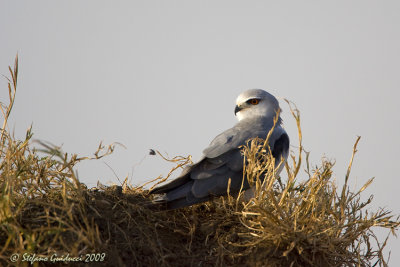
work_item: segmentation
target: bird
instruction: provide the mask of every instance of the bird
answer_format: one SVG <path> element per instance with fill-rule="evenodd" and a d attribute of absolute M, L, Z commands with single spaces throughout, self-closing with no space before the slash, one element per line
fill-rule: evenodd
<path fill-rule="evenodd" d="M 272 155 L 275 159 L 275 167 L 287 159 L 289 152 L 289 137 L 282 125 L 282 120 L 279 115 L 281 110 L 278 101 L 273 95 L 262 89 L 250 89 L 243 92 L 237 97 L 234 113 L 238 121 L 232 128 L 228 129 L 215 137 L 207 148 L 204 149 L 202 158 L 197 162 L 185 168 L 179 177 L 168 183 L 150 190 L 149 194 L 163 194 L 152 202 L 155 204 L 162 204 L 168 210 L 181 208 L 208 201 L 214 197 L 227 195 L 228 184 L 230 179 L 230 193 L 234 194 L 239 192 L 241 187 L 244 190 L 251 190 L 249 183 L 243 174 L 244 169 L 243 156 L 241 148 L 249 140 L 253 138 L 266 138 L 270 130 L 273 129 L 268 142 Z M 274 118 L 278 116 L 276 123 L 274 128 Z M 279 173 L 282 168 L 276 171 Z"/>

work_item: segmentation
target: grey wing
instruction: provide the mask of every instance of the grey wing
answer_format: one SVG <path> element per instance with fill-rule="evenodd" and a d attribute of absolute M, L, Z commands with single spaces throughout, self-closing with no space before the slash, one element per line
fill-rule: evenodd
<path fill-rule="evenodd" d="M 234 148 L 238 147 L 240 142 L 243 138 L 239 134 L 241 133 L 239 128 L 238 129 L 234 127 L 218 135 L 203 152 L 203 153 L 206 157 L 213 158 L 217 157 L 227 152 L 233 148 Z"/>
<path fill-rule="evenodd" d="M 246 190 L 249 186 L 247 179 L 243 179 L 243 158 L 239 146 L 244 145 L 247 140 L 256 136 L 264 138 L 268 132 L 268 126 L 263 125 L 259 125 L 252 123 L 251 126 L 238 123 L 235 127 L 229 129 L 216 137 L 211 143 L 209 147 L 204 150 L 204 157 L 197 163 L 185 169 L 182 175 L 168 184 L 154 189 L 151 193 L 160 194 L 165 193 L 166 195 L 158 200 L 167 204 L 167 208 L 171 209 L 178 208 L 206 201 L 212 196 L 226 195 L 228 185 L 230 179 L 230 192 L 235 193 L 239 191 L 243 184 L 243 189 Z M 274 131 L 271 137 L 270 142 L 271 149 L 274 157 L 287 156 L 288 143 L 289 143 L 286 133 L 281 127 L 277 127 Z"/>
<path fill-rule="evenodd" d="M 192 194 L 197 198 L 202 198 L 206 196 L 215 196 L 226 195 L 229 181 L 229 179 L 231 180 L 230 189 L 231 192 L 235 192 L 239 191 L 243 177 L 243 157 L 241 151 L 237 146 L 229 151 L 215 158 L 205 158 L 202 164 L 201 164 L 191 172 L 191 177 L 194 181 L 192 189 Z"/>
<path fill-rule="evenodd" d="M 202 160 L 186 169 L 181 176 L 170 183 L 155 189 L 151 192 L 158 194 L 165 193 L 167 194 L 158 201 L 167 203 L 167 208 L 172 209 L 191 205 L 209 200 L 213 196 L 226 195 L 229 179 L 231 179 L 231 184 L 230 191 L 233 193 L 239 191 L 242 184 L 243 174 L 243 157 L 239 148 L 235 148 L 215 158 L 210 158 L 204 157 Z M 245 180 L 245 187 L 248 186 Z"/>
<path fill-rule="evenodd" d="M 271 128 L 270 125 L 266 126 L 255 121 L 249 121 L 245 122 L 240 122 L 233 127 L 229 129 L 217 136 L 203 152 L 204 155 L 209 158 L 214 158 L 224 154 L 232 149 L 238 148 L 239 146 L 244 145 L 247 140 L 254 137 L 258 137 L 265 138 L 268 132 L 267 130 Z"/>
<path fill-rule="evenodd" d="M 217 196 L 226 194 L 229 180 L 231 178 L 230 192 L 235 193 L 239 191 L 243 184 L 243 189 L 246 190 L 249 186 L 247 179 L 243 179 L 243 158 L 239 146 L 245 143 L 248 139 L 256 136 L 265 137 L 266 131 L 264 130 L 260 132 L 254 131 L 250 134 L 238 131 L 235 137 L 226 133 L 216 138 L 218 142 L 213 141 L 210 146 L 212 150 L 206 149 L 204 153 L 207 157 L 195 168 L 191 172 L 191 179 L 194 180 L 191 189 L 193 196 L 197 198 L 202 198 L 211 195 Z M 281 159 L 286 160 L 289 148 L 289 138 L 285 130 L 281 126 L 276 126 L 269 140 L 269 145 L 271 149 L 272 156 L 276 159 L 276 165 L 279 165 Z M 224 153 L 212 158 L 214 151 L 219 151 Z M 282 166 L 278 172 L 282 171 Z"/>

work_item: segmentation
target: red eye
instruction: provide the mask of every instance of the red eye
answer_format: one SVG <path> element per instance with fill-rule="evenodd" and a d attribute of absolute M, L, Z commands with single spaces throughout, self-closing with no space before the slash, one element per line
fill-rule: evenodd
<path fill-rule="evenodd" d="M 259 103 L 259 99 L 255 99 L 254 97 L 254 99 L 250 99 L 248 102 L 253 105 L 257 105 Z"/>

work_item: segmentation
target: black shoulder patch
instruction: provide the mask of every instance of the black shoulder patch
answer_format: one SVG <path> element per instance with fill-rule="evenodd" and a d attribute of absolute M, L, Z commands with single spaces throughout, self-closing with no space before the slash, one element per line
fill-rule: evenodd
<path fill-rule="evenodd" d="M 285 133 L 283 133 L 275 142 L 273 147 L 272 154 L 275 159 L 280 160 L 281 157 L 284 152 L 288 151 L 289 147 L 289 138 L 287 134 Z"/>

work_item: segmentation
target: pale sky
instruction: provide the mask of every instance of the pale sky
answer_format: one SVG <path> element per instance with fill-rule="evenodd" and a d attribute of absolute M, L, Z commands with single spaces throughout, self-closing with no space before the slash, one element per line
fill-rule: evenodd
<path fill-rule="evenodd" d="M 64 152 L 92 155 L 101 140 L 105 143 L 120 142 L 127 148 L 117 148 L 113 155 L 98 162 L 83 163 L 77 167 L 80 179 L 91 187 L 98 181 L 104 184 L 119 183 L 115 175 L 122 181 L 129 175 L 132 184 L 140 184 L 161 174 L 166 175 L 172 166 L 153 156 L 146 156 L 151 147 L 171 156 L 191 154 L 196 159 L 215 136 L 236 123 L 233 111 L 237 95 L 248 88 L 262 88 L 281 98 L 286 98 L 296 103 L 301 112 L 305 150 L 311 151 L 311 165 L 319 164 L 322 156 L 336 160 L 334 177 L 341 186 L 356 136 L 362 136 L 352 171 L 351 188 L 360 188 L 370 177 L 375 177 L 374 184 L 364 192 L 364 197 L 374 194 L 372 211 L 382 206 L 400 215 L 400 205 L 398 159 L 400 144 L 399 92 L 400 78 L 400 1 L 337 0 L 333 1 L 153 1 L 10 1 L 0 0 L 0 74 L 8 75 L 8 65 L 12 64 L 17 51 L 20 58 L 20 76 L 16 101 L 10 124 L 21 139 L 32 122 L 34 137 L 63 147 Z M 284 124 L 294 146 L 297 146 L 297 130 L 287 105 L 281 100 Z M 400 266 L 400 239 L 392 239 L 389 245 L 392 251 L 390 266 Z M 0 79 L 0 102 L 7 100 L 6 79 Z"/>

